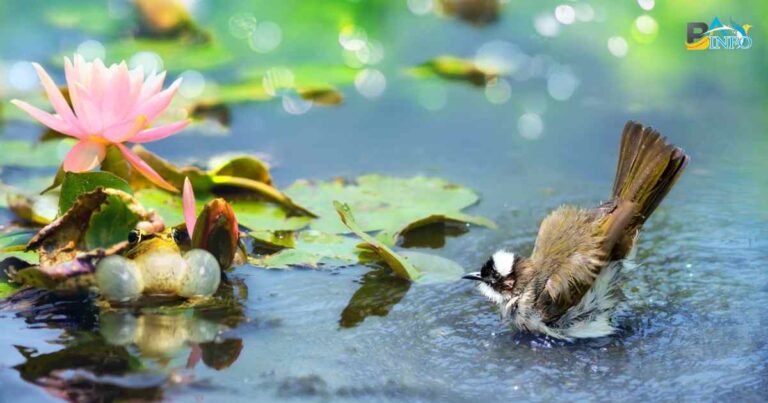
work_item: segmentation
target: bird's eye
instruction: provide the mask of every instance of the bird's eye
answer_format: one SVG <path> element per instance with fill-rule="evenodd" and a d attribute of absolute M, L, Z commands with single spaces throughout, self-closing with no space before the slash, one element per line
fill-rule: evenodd
<path fill-rule="evenodd" d="M 136 244 L 141 241 L 142 235 L 140 231 L 134 229 L 129 232 L 128 237 L 128 242 L 131 244 Z"/>
<path fill-rule="evenodd" d="M 191 240 L 190 239 L 188 232 L 184 229 L 173 228 L 171 232 L 173 239 L 177 244 L 182 244 L 187 243 Z"/>

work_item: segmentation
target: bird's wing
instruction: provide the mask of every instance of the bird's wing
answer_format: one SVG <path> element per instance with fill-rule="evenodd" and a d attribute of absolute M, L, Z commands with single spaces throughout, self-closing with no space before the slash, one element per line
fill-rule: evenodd
<path fill-rule="evenodd" d="M 605 254 L 602 245 L 604 237 L 600 227 L 602 215 L 597 211 L 564 206 L 549 214 L 542 222 L 531 258 L 531 267 L 538 272 L 537 278 L 546 278 L 540 297 L 551 300 L 556 306 L 566 309 L 578 301 L 583 294 L 592 284 L 599 271 L 605 264 Z"/>

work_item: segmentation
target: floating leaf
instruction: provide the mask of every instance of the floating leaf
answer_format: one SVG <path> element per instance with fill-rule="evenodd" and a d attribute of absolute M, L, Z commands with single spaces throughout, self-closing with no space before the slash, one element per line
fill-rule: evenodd
<path fill-rule="evenodd" d="M 259 197 L 286 207 L 289 211 L 300 215 L 313 216 L 313 213 L 296 203 L 288 196 L 272 186 L 268 170 L 268 165 L 251 156 L 241 156 L 234 158 L 231 162 L 226 162 L 209 172 L 196 167 L 178 167 L 152 153 L 140 146 L 134 146 L 133 151 L 170 183 L 179 189 L 183 187 L 184 178 L 189 178 L 197 195 L 203 198 L 205 194 L 212 193 L 223 196 L 238 192 L 255 197 Z M 141 175 L 133 171 L 117 152 L 109 150 L 102 168 L 127 180 L 136 189 L 152 187 Z"/>
<path fill-rule="evenodd" d="M 58 209 L 57 204 L 58 200 L 56 196 L 52 195 L 33 195 L 27 196 L 20 194 L 9 194 L 7 197 L 7 203 L 8 207 L 17 217 L 34 224 L 45 225 L 51 222 L 57 215 Z"/>
<path fill-rule="evenodd" d="M 73 139 L 66 139 L 62 140 L 55 140 L 38 143 L 28 141 L 16 140 L 0 140 L 0 150 L 2 150 L 2 158 L 0 158 L 0 166 L 11 167 L 37 168 L 50 167 L 58 167 L 66 154 L 75 143 Z"/>
<path fill-rule="evenodd" d="M 67 211 L 81 194 L 89 192 L 98 188 L 108 188 L 120 190 L 129 194 L 133 194 L 132 188 L 126 181 L 109 172 L 88 172 L 78 173 L 66 172 L 64 176 L 60 193 L 59 204 L 59 215 Z"/>
<path fill-rule="evenodd" d="M 136 0 L 133 2 L 140 17 L 140 27 L 139 34 L 143 36 L 147 36 L 159 38 L 181 38 L 197 42 L 205 42 L 210 40 L 210 35 L 198 27 L 193 21 L 184 5 L 182 1 L 166 0 Z"/>
<path fill-rule="evenodd" d="M 420 271 L 422 275 L 417 283 L 426 284 L 450 282 L 454 282 L 463 275 L 465 271 L 462 266 L 452 260 L 439 256 L 420 252 L 410 251 L 400 251 L 399 254 Z"/>
<path fill-rule="evenodd" d="M 417 280 L 422 274 L 406 260 L 400 256 L 391 249 L 366 233 L 365 234 L 355 220 L 350 207 L 346 204 L 334 200 L 333 204 L 341 220 L 347 227 L 364 241 L 363 247 L 371 250 L 378 254 L 389 267 L 400 277 L 410 280 Z"/>
<path fill-rule="evenodd" d="M 464 214 L 461 210 L 476 203 L 479 197 L 472 191 L 436 178 L 416 177 L 408 179 L 389 177 L 377 175 L 366 175 L 358 178 L 355 183 L 349 183 L 339 180 L 324 182 L 297 181 L 286 189 L 285 193 L 302 205 L 307 206 L 320 217 L 311 223 L 311 228 L 324 232 L 339 233 L 350 232 L 347 228 L 339 222 L 333 208 L 332 200 L 342 200 L 354 210 L 361 230 L 366 232 L 382 230 L 395 234 L 444 219 L 448 221 L 470 222 L 493 227 L 491 220 Z"/>
<path fill-rule="evenodd" d="M 309 230 L 292 234 L 293 242 L 282 242 L 286 246 L 292 243 L 292 246 L 274 254 L 261 257 L 249 257 L 249 263 L 260 267 L 273 268 L 306 267 L 316 268 L 323 261 L 335 261 L 344 264 L 359 262 L 357 247 L 359 242 L 352 238 Z M 266 236 L 264 232 L 257 232 L 249 235 L 260 241 L 270 241 L 273 239 Z"/>
<path fill-rule="evenodd" d="M 437 77 L 450 80 L 466 81 L 477 86 L 483 86 L 498 76 L 498 72 L 484 70 L 479 67 L 472 61 L 451 56 L 441 56 L 414 67 L 408 69 L 408 73 L 417 78 Z"/>
<path fill-rule="evenodd" d="M 17 229 L 1 234 L 0 235 L 0 252 L 23 251 L 30 239 L 34 236 L 37 231 L 28 229 Z"/>
<path fill-rule="evenodd" d="M 251 229 L 270 230 L 294 230 L 304 227 L 311 221 L 311 217 L 301 216 L 288 216 L 285 210 L 264 201 L 231 199 L 229 202 L 235 212 L 239 224 Z M 184 222 L 181 197 L 158 189 L 145 189 L 136 193 L 137 200 L 146 208 L 155 210 L 168 224 L 173 225 Z M 196 202 L 199 210 L 206 203 L 215 197 L 209 194 L 198 195 Z"/>
<path fill-rule="evenodd" d="M 205 70 L 224 65 L 232 60 L 232 53 L 213 38 L 203 43 L 199 43 L 195 41 L 182 41 L 171 39 L 154 39 L 143 38 L 139 39 L 126 39 L 105 45 L 105 49 L 109 49 L 109 59 L 115 61 L 128 60 L 135 54 L 139 52 L 153 52 L 168 62 L 162 67 L 169 72 L 176 73 L 191 69 L 196 70 Z"/>

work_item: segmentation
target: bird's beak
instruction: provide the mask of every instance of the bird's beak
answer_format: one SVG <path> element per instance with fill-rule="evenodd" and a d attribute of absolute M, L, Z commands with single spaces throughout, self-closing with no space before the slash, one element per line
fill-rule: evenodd
<path fill-rule="evenodd" d="M 472 272 L 474 273 L 469 273 L 463 276 L 462 279 L 472 280 L 477 281 L 484 281 L 484 279 L 480 276 L 480 272 Z"/>

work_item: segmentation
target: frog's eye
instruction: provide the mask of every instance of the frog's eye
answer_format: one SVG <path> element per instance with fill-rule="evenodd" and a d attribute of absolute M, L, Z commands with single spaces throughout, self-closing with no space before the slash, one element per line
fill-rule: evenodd
<path fill-rule="evenodd" d="M 178 244 L 185 244 L 190 242 L 190 237 L 188 233 L 185 229 L 173 228 L 171 232 L 174 241 Z"/>
<path fill-rule="evenodd" d="M 142 235 L 140 231 L 135 229 L 129 232 L 128 237 L 128 242 L 133 245 L 137 244 L 141 241 Z"/>

